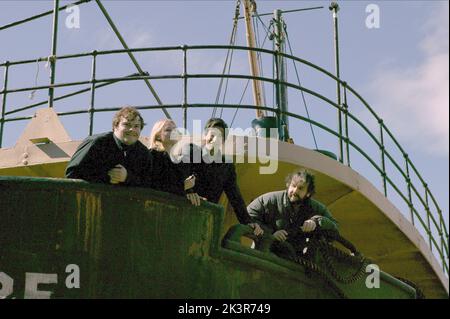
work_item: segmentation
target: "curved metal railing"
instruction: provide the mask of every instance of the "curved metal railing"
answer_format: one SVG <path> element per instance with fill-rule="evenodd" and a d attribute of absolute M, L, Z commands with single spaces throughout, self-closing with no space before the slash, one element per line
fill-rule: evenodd
<path fill-rule="evenodd" d="M 448 232 L 441 209 L 426 183 L 407 154 L 381 119 L 370 106 L 350 85 L 319 66 L 294 56 L 275 51 L 238 46 L 214 45 L 188 46 L 178 46 L 113 50 L 66 55 L 56 57 L 56 62 L 84 57 L 92 57 L 92 71 L 90 80 L 69 82 L 12 89 L 8 87 L 8 78 L 12 67 L 46 61 L 48 57 L 36 59 L 1 63 L 0 68 L 4 69 L 3 88 L 1 92 L 0 148 L 2 144 L 5 123 L 31 119 L 31 116 L 12 117 L 17 113 L 32 109 L 47 104 L 47 100 L 7 111 L 7 95 L 15 93 L 48 89 L 53 102 L 77 95 L 89 92 L 91 96 L 89 108 L 57 113 L 61 116 L 84 114 L 89 114 L 89 136 L 93 133 L 94 113 L 116 111 L 121 107 L 95 107 L 95 90 L 108 85 L 126 81 L 177 79 L 182 80 L 182 103 L 166 105 L 133 105 L 142 110 L 159 109 L 181 109 L 183 113 L 183 120 L 185 127 L 189 109 L 211 107 L 211 104 L 193 103 L 188 102 L 188 83 L 190 79 L 218 79 L 222 78 L 248 80 L 255 79 L 271 85 L 278 89 L 282 85 L 297 91 L 301 91 L 316 98 L 337 110 L 343 123 L 338 120 L 337 131 L 322 123 L 291 112 L 282 112 L 272 107 L 249 105 L 238 105 L 243 109 L 257 109 L 275 112 L 278 117 L 284 114 L 291 118 L 309 123 L 336 138 L 340 146 L 339 162 L 350 166 L 350 150 L 358 152 L 380 175 L 384 194 L 389 199 L 388 184 L 410 209 L 410 222 L 417 228 L 417 221 L 425 231 L 430 249 L 438 256 L 443 270 L 448 276 Z M 272 56 L 274 61 L 279 61 L 279 56 L 317 71 L 341 86 L 343 101 L 340 106 L 331 99 L 311 89 L 293 83 L 280 81 L 276 70 L 273 77 L 254 77 L 242 74 L 210 74 L 188 73 L 188 52 L 202 50 L 230 50 L 228 49 L 246 51 L 251 50 Z M 178 74 L 151 76 L 147 73 L 138 73 L 123 77 L 96 78 L 97 60 L 102 56 L 126 53 L 146 52 L 157 51 L 163 52 L 182 51 L 182 73 Z M 367 144 L 358 145 L 351 139 L 349 129 L 351 123 L 360 127 L 369 139 L 378 148 L 380 159 L 378 163 L 364 150 Z M 355 115 L 350 112 L 349 97 L 351 96 L 358 101 L 378 124 L 378 137 Z M 53 98 L 53 92 L 56 88 L 84 86 L 90 86 L 68 94 Z M 391 164 L 402 177 L 406 192 L 400 190 L 399 184 L 387 171 L 387 163 Z M 394 151 L 404 159 L 403 167 L 394 159 Z M 394 144 L 394 149 L 387 149 L 386 134 Z M 215 107 L 234 108 L 238 106 L 229 104 L 216 104 Z M 418 179 L 419 183 L 413 182 L 413 177 Z M 279 105 L 279 94 L 275 104 Z M 413 202 L 414 195 L 419 203 Z M 345 157 L 342 150 L 345 143 Z M 425 210 L 425 216 L 420 215 Z"/>

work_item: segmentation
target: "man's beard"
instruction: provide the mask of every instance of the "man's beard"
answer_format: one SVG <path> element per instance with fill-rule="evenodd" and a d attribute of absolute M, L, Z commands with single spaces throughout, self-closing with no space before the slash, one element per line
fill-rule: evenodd
<path fill-rule="evenodd" d="M 290 196 L 290 200 L 292 205 L 300 205 L 304 203 L 305 203 L 308 198 L 306 195 L 303 199 L 297 196 Z M 294 202 L 293 200 L 292 202 L 292 198 L 295 198 Z"/>

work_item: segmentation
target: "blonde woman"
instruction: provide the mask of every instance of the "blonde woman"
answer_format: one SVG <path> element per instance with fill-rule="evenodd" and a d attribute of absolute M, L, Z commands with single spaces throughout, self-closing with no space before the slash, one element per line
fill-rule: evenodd
<path fill-rule="evenodd" d="M 153 158 L 155 175 L 153 178 L 153 188 L 162 191 L 167 192 L 186 197 L 190 200 L 192 204 L 198 206 L 202 198 L 191 191 L 195 185 L 195 176 L 191 174 L 191 165 L 177 161 L 173 157 L 171 150 L 180 140 L 181 136 L 174 121 L 169 119 L 163 119 L 155 123 L 152 129 L 150 137 L 150 151 Z"/>

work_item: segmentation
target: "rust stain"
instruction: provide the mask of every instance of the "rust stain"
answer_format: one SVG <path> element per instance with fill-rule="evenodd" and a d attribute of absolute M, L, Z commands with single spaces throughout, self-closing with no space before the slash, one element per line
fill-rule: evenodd
<path fill-rule="evenodd" d="M 205 220 L 203 227 L 204 225 L 205 232 L 200 232 L 203 234 L 201 238 L 201 241 L 195 242 L 193 242 L 189 248 L 188 252 L 189 256 L 200 256 L 204 257 L 209 255 L 210 245 L 210 241 L 212 240 L 213 236 L 213 216 L 209 214 Z"/>
<path fill-rule="evenodd" d="M 89 252 L 95 256 L 97 255 L 101 247 L 101 223 L 102 213 L 101 196 L 84 192 L 77 192 L 76 195 L 77 204 L 76 219 L 77 222 L 76 229 L 77 236 L 82 240 L 83 250 Z"/>
<path fill-rule="evenodd" d="M 189 256 L 204 256 L 204 247 L 205 243 L 203 241 L 201 242 L 193 242 L 189 248 L 188 253 Z"/>

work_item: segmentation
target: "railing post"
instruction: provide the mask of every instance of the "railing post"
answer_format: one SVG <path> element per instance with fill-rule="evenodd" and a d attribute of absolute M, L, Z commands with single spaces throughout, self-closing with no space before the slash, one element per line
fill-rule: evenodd
<path fill-rule="evenodd" d="M 187 79 L 187 47 L 186 45 L 182 45 L 183 55 L 183 72 L 182 76 L 183 80 L 183 103 L 182 101 L 183 107 L 183 126 L 186 131 L 187 129 Z"/>
<path fill-rule="evenodd" d="M 277 121 L 278 133 L 278 137 L 279 139 L 283 136 L 284 132 L 283 133 L 282 129 L 281 106 L 281 97 L 280 76 L 279 51 L 275 49 L 274 54 L 275 52 L 275 73 L 276 77 L 275 82 L 275 87 L 276 107 Z"/>
<path fill-rule="evenodd" d="M 439 212 L 440 220 L 440 226 L 439 233 L 441 241 L 441 249 L 442 255 L 441 257 L 443 265 L 444 271 L 445 273 L 445 253 L 447 253 L 447 257 L 448 257 L 448 253 L 445 251 L 444 242 L 444 234 L 443 227 L 444 229 L 444 224 L 442 216 L 442 212 L 439 208 L 438 214 Z"/>
<path fill-rule="evenodd" d="M 404 153 L 405 163 L 406 168 L 406 172 L 407 178 L 406 178 L 408 193 L 408 200 L 409 200 L 408 204 L 410 209 L 411 217 L 411 221 L 414 226 L 414 216 L 412 200 L 411 185 L 411 181 L 409 171 L 409 159 L 408 154 Z"/>
<path fill-rule="evenodd" d="M 9 65 L 9 61 L 6 61 L 5 64 L 4 80 L 4 84 L 2 94 L 2 106 L 0 122 L 0 148 L 2 147 L 3 133 L 5 120 L 6 104 L 7 89 L 8 77 Z"/>
<path fill-rule="evenodd" d="M 336 81 L 337 103 L 339 107 L 338 112 L 338 119 L 339 141 L 339 161 L 343 164 L 343 151 L 342 128 L 342 116 L 341 93 L 340 72 L 339 49 L 339 43 L 338 20 L 338 16 L 339 6 L 337 2 L 332 2 L 329 8 L 333 13 L 334 37 L 335 59 L 336 78 L 339 79 Z"/>
<path fill-rule="evenodd" d="M 50 80 L 50 85 L 53 86 L 55 81 L 56 56 L 57 43 L 58 23 L 59 4 L 59 0 L 54 0 L 53 25 L 52 42 L 51 55 L 49 56 L 49 60 L 51 69 Z M 50 86 L 49 91 L 49 98 L 48 102 L 49 108 L 53 108 L 54 96 L 54 88 Z"/>
<path fill-rule="evenodd" d="M 380 146 L 381 154 L 382 171 L 383 185 L 384 194 L 387 198 L 387 188 L 386 177 L 385 158 L 385 152 L 384 141 L 383 124 L 383 120 L 381 119 L 378 120 L 380 127 L 380 140 L 381 148 Z"/>
<path fill-rule="evenodd" d="M 427 184 L 424 184 L 425 192 L 425 199 L 426 207 L 425 207 L 427 215 L 427 224 L 428 230 L 427 230 L 429 242 L 430 250 L 433 251 L 432 243 L 431 238 L 432 234 L 431 233 L 430 212 L 429 205 L 428 192 L 429 192 Z"/>
<path fill-rule="evenodd" d="M 344 115 L 344 122 L 345 136 L 346 148 L 347 166 L 351 167 L 350 162 L 350 158 L 349 141 L 348 122 L 348 113 L 347 94 L 347 83 L 345 82 L 343 82 L 344 96 L 344 102 L 343 106 L 344 110 L 343 109 Z"/>
<path fill-rule="evenodd" d="M 89 112 L 89 135 L 90 137 L 93 133 L 94 118 L 95 108 L 95 99 L 96 69 L 96 62 L 97 52 L 95 49 L 92 53 L 92 59 L 91 80 L 91 96 Z"/>

